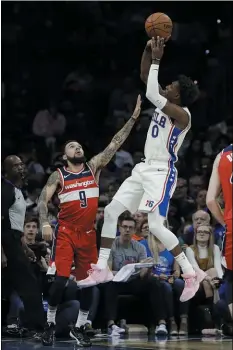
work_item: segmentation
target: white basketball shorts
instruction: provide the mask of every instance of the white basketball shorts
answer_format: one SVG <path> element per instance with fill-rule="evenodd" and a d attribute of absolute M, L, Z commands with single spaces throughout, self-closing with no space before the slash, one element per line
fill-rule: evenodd
<path fill-rule="evenodd" d="M 138 210 L 142 212 L 152 212 L 158 207 L 160 215 L 166 218 L 169 206 L 170 199 L 174 192 L 177 180 L 177 171 L 174 165 L 170 166 L 160 162 L 153 161 L 153 164 L 144 163 L 140 163 L 135 166 L 130 177 L 125 180 L 113 198 L 121 203 L 132 213 L 134 213 Z"/>

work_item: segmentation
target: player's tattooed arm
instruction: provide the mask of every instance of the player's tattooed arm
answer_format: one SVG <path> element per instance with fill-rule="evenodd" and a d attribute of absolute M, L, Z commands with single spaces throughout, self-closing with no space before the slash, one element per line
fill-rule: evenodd
<path fill-rule="evenodd" d="M 105 150 L 94 157 L 88 163 L 94 173 L 98 170 L 106 166 L 110 161 L 129 135 L 134 125 L 140 114 L 141 108 L 141 96 L 139 95 L 137 99 L 137 101 L 135 109 L 131 117 L 120 131 L 115 135 L 110 143 L 105 149 Z"/>
<path fill-rule="evenodd" d="M 50 175 L 50 176 L 40 195 L 38 202 L 38 210 L 39 214 L 40 224 L 42 227 L 44 224 L 48 224 L 48 202 L 50 201 L 59 185 L 60 185 L 60 177 L 57 170 Z"/>

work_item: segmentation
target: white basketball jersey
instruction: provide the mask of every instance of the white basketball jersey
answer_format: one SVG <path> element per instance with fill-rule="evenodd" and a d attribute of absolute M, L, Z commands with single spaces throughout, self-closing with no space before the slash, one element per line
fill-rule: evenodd
<path fill-rule="evenodd" d="M 148 130 L 147 137 L 144 150 L 144 153 L 146 160 L 153 160 L 164 161 L 167 165 L 168 161 L 176 162 L 179 149 L 181 146 L 185 137 L 191 126 L 191 115 L 188 108 L 183 108 L 188 114 L 190 118 L 189 122 L 187 127 L 183 130 L 178 129 L 172 122 L 170 117 L 163 113 L 160 109 L 156 108 L 153 114 L 151 122 Z"/>

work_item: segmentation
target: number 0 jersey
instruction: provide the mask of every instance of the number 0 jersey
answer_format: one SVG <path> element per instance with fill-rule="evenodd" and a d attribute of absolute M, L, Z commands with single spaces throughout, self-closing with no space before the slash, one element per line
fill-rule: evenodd
<path fill-rule="evenodd" d="M 163 162 L 167 164 L 169 161 L 176 162 L 177 160 L 177 155 L 178 151 L 182 144 L 185 137 L 191 126 L 191 115 L 188 108 L 182 108 L 187 112 L 189 116 L 189 122 L 187 126 L 184 130 L 181 130 L 175 126 L 172 122 L 171 118 L 164 114 L 160 109 L 156 108 L 153 114 L 151 122 L 148 130 L 147 137 L 144 150 L 145 158 L 148 160 L 155 160 Z"/>
<path fill-rule="evenodd" d="M 99 188 L 95 180 L 95 178 L 91 170 L 86 163 L 84 167 L 80 172 L 76 173 L 68 171 L 65 167 L 57 169 L 58 173 L 59 173 L 62 187 L 58 194 L 58 197 L 60 201 L 60 211 L 58 217 L 59 225 L 70 225 L 79 227 L 86 230 L 90 230 L 94 228 L 93 227 L 98 207 L 99 192 Z"/>

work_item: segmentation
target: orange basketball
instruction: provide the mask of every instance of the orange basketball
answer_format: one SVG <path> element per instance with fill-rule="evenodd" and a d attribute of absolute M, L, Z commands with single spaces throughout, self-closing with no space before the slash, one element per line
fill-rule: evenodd
<path fill-rule="evenodd" d="M 163 13 L 156 13 L 152 14 L 146 19 L 145 24 L 145 29 L 147 33 L 147 34 L 150 38 L 159 36 L 165 38 L 166 38 L 171 35 L 173 26 L 171 19 L 165 14 Z"/>

